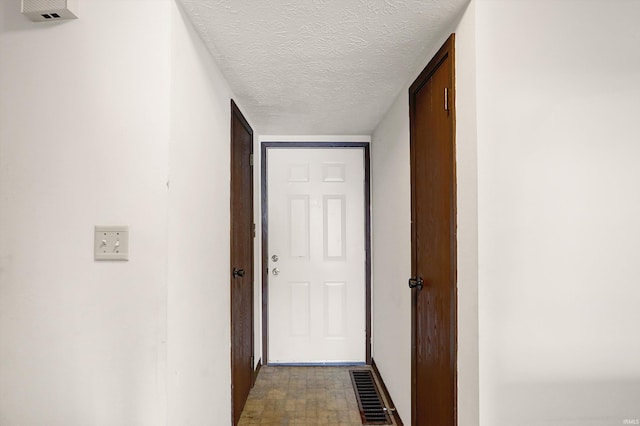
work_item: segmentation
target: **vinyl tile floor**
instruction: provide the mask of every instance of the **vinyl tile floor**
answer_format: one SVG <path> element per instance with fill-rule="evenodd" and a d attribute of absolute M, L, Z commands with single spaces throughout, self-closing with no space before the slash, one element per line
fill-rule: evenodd
<path fill-rule="evenodd" d="M 260 425 L 290 425 L 301 426 L 306 425 L 361 426 L 362 422 L 349 371 L 355 367 L 336 367 L 330 366 L 312 367 L 266 366 L 261 368 L 255 385 L 250 393 L 239 422 L 239 426 Z"/>

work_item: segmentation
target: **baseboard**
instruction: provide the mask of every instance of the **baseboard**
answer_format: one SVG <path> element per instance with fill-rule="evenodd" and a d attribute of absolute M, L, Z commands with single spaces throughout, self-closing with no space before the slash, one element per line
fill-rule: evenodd
<path fill-rule="evenodd" d="M 254 374 L 253 372 L 252 382 L 251 386 L 253 387 L 255 384 L 260 370 L 262 366 L 262 363 L 260 358 L 257 364 L 254 368 Z"/>
<path fill-rule="evenodd" d="M 374 374 L 381 388 L 381 390 L 385 399 L 389 405 L 389 410 L 392 414 L 396 425 L 403 426 L 403 423 L 401 419 L 389 392 L 379 371 L 376 364 L 374 359 L 372 357 L 371 361 L 371 365 Z"/>

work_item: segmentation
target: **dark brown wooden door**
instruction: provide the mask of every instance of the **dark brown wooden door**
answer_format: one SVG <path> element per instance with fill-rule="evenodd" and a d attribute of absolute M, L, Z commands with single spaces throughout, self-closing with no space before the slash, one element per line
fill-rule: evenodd
<path fill-rule="evenodd" d="M 231 105 L 231 252 L 230 260 L 231 328 L 232 415 L 233 425 L 237 424 L 251 388 L 253 375 L 253 210 L 253 173 L 252 169 L 253 131 L 233 101 Z"/>
<path fill-rule="evenodd" d="M 412 210 L 412 276 L 423 280 L 422 289 L 416 280 L 411 284 L 418 285 L 412 290 L 412 424 L 423 426 L 452 426 L 456 424 L 456 256 L 455 161 L 454 68 L 454 37 L 453 34 L 410 88 Z"/>

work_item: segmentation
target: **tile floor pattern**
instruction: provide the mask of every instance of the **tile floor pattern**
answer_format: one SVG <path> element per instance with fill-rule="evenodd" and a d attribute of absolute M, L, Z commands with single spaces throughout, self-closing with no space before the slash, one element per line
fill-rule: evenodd
<path fill-rule="evenodd" d="M 357 402 L 349 372 L 353 367 L 290 367 L 279 366 L 275 367 L 262 367 L 255 385 L 251 391 L 239 422 L 239 426 L 260 425 L 285 425 L 302 426 L 307 425 L 358 426 L 362 425 Z"/>

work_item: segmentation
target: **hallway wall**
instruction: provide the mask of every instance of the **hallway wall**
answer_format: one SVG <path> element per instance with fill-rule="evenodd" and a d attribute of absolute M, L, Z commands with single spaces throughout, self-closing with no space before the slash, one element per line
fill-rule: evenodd
<path fill-rule="evenodd" d="M 32 23 L 21 15 L 18 0 L 0 4 L 0 288 L 0 424 L 34 426 L 230 424 L 229 315 L 229 136 L 231 90 L 173 0 L 95 0 L 81 3 L 79 20 L 56 23 Z M 130 260 L 126 262 L 94 262 L 93 257 L 93 225 L 118 224 L 130 225 Z"/>
<path fill-rule="evenodd" d="M 231 423 L 230 378 L 230 279 L 229 275 L 230 219 L 230 99 L 233 95 L 226 81 L 213 61 L 210 54 L 179 7 L 172 3 L 172 16 L 171 135 L 169 156 L 168 251 L 168 425 L 227 425 Z"/>
<path fill-rule="evenodd" d="M 372 166 L 373 264 L 374 298 L 373 357 L 389 390 L 403 421 L 409 425 L 411 420 L 411 292 L 406 283 L 411 274 L 411 223 L 409 106 L 408 89 L 413 80 L 407 84 L 374 132 L 372 140 Z M 478 425 L 478 385 L 477 226 L 476 120 L 475 97 L 475 4 L 471 3 L 464 13 L 438 41 L 432 48 L 432 52 L 416 73 L 415 78 L 452 32 L 456 33 L 456 129 L 458 260 L 458 420 L 460 426 Z"/>
<path fill-rule="evenodd" d="M 20 14 L 20 1 L 2 1 L 0 13 L 0 424 L 10 426 L 161 425 L 166 416 L 165 389 L 167 192 L 166 188 L 170 121 L 170 98 L 169 1 L 98 0 L 81 3 L 81 19 L 57 23 L 32 23 Z M 130 262 L 94 262 L 93 257 L 93 225 L 122 224 L 130 226 Z"/>
<path fill-rule="evenodd" d="M 640 166 L 640 60 L 639 3 L 635 1 L 521 0 L 516 2 L 477 1 L 478 168 L 480 281 L 481 397 L 482 426 L 514 425 L 606 426 L 640 421 L 640 344 L 637 327 L 640 322 L 640 252 L 636 246 L 640 236 Z"/>
<path fill-rule="evenodd" d="M 479 309 L 480 425 L 609 425 L 640 420 L 637 402 L 640 397 L 639 343 L 635 325 L 640 322 L 640 290 L 635 284 L 640 262 L 635 244 L 640 236 L 637 160 L 640 156 L 638 114 L 640 55 L 637 48 L 640 38 L 634 19 L 640 14 L 637 2 L 620 0 L 605 2 L 523 0 L 516 2 L 474 0 L 457 28 L 457 91 L 458 255 L 468 266 L 458 265 L 460 326 L 459 343 L 459 361 L 466 358 L 467 373 L 459 372 L 459 392 L 467 392 L 473 379 L 474 334 L 473 323 L 474 309 Z M 409 337 L 404 332 L 410 309 L 409 293 L 403 293 L 410 270 L 408 183 L 408 99 L 402 92 L 373 135 L 374 311 L 374 356 L 404 420 L 408 421 L 410 390 Z M 471 398 L 459 401 L 460 425 L 477 424 L 478 409 Z M 477 219 L 466 215 L 474 209 L 475 123 L 472 98 L 477 86 Z M 478 230 L 479 275 L 477 279 L 479 308 L 474 303 L 474 228 Z M 471 36 L 459 37 L 466 26 Z M 475 24 L 467 25 L 476 10 Z"/>
<path fill-rule="evenodd" d="M 409 147 L 409 114 L 408 95 L 403 91 L 373 134 L 372 143 L 372 214 L 373 346 L 372 355 L 402 419 L 406 424 L 410 424 L 411 414 L 411 294 L 406 283 L 411 274 L 411 210 Z"/>

